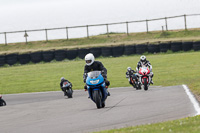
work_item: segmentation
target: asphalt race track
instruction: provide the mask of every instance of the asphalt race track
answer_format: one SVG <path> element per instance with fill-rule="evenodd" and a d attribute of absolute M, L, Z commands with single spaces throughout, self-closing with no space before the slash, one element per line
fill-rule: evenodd
<path fill-rule="evenodd" d="M 111 96 L 107 99 L 105 108 L 97 109 L 95 104 L 88 98 L 88 93 L 82 90 L 74 91 L 73 99 L 68 99 L 64 97 L 62 92 L 48 92 L 40 93 L 18 94 L 3 95 L 3 99 L 7 102 L 7 106 L 0 107 L 0 131 L 3 133 L 80 133 L 84 133 L 98 131 L 108 129 L 120 128 L 124 127 L 165 121 L 169 120 L 173 120 L 190 116 L 194 116 L 196 112 L 192 103 L 182 86 L 162 87 L 151 86 L 148 91 L 140 90 L 136 90 L 131 87 L 125 87 L 109 89 Z"/>

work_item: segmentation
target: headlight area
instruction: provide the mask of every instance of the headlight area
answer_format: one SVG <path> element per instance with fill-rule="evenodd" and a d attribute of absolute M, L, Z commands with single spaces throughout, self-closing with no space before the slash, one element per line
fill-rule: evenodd
<path fill-rule="evenodd" d="M 90 82 L 91 84 L 95 84 L 99 83 L 99 79 L 97 80 L 91 80 Z"/>

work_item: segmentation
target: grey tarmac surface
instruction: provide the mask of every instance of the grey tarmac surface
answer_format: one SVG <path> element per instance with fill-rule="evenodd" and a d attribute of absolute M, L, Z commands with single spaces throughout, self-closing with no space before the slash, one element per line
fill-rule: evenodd
<path fill-rule="evenodd" d="M 148 91 L 140 90 L 136 90 L 131 87 L 125 87 L 109 89 L 111 96 L 107 99 L 105 108 L 97 109 L 95 104 L 89 99 L 86 91 L 74 91 L 74 95 L 72 99 L 65 98 L 62 92 L 48 92 L 40 93 L 18 94 L 3 95 L 4 100 L 7 102 L 7 106 L 0 107 L 0 131 L 3 133 L 85 133 L 104 130 L 107 129 L 112 129 L 138 125 L 173 120 L 195 115 L 196 112 L 190 100 L 186 94 L 182 86 L 161 87 L 151 86 Z"/>

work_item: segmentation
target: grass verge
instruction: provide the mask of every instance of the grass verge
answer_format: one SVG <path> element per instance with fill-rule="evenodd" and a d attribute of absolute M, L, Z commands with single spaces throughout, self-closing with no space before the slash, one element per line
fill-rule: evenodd
<path fill-rule="evenodd" d="M 23 65 L 17 65 L 9 67 L 1 67 L 0 70 L 0 93 L 4 94 L 17 93 L 34 92 L 49 91 L 53 91 L 60 90 L 59 86 L 60 78 L 63 76 L 69 80 L 73 83 L 73 89 L 83 89 L 84 83 L 82 78 L 85 61 L 80 59 L 77 59 L 72 61 L 67 60 L 60 62 L 55 61 L 48 63 L 31 64 Z M 192 89 L 193 93 L 200 95 L 200 79 L 199 70 L 200 62 L 196 60 L 200 57 L 200 52 L 179 52 L 177 53 L 172 53 L 146 54 L 148 60 L 152 63 L 154 75 L 154 85 L 163 86 L 168 86 L 186 84 Z M 129 66 L 135 69 L 136 65 L 139 60 L 140 55 L 133 55 L 131 56 L 124 56 L 115 58 L 113 57 L 101 58 L 97 58 L 97 60 L 101 61 L 108 70 L 108 78 L 111 83 L 111 87 L 117 87 L 130 86 L 125 76 L 126 68 Z"/>
<path fill-rule="evenodd" d="M 70 40 L 64 39 L 55 40 L 43 41 L 38 41 L 28 42 L 28 44 L 24 43 L 12 43 L 7 45 L 1 44 L 0 47 L 0 52 L 22 52 L 40 50 L 56 49 L 65 48 L 71 49 L 85 47 L 90 47 L 110 45 L 131 44 L 138 44 L 146 42 L 170 41 L 181 40 L 185 41 L 188 40 L 190 41 L 195 40 L 199 40 L 200 38 L 200 29 L 191 29 L 187 30 L 182 30 L 164 31 L 166 32 L 158 31 L 154 31 L 146 33 L 147 32 L 134 33 L 130 33 L 128 37 L 127 34 L 123 33 L 110 33 L 108 38 L 106 34 L 96 36 L 92 36 L 89 38 L 84 38 L 68 39 Z"/>
<path fill-rule="evenodd" d="M 182 119 L 171 121 L 169 121 L 161 123 L 151 124 L 138 126 L 125 128 L 109 130 L 105 131 L 97 132 L 95 133 L 199 133 L 200 129 L 200 116 L 197 116 L 193 117 L 189 117 Z"/>

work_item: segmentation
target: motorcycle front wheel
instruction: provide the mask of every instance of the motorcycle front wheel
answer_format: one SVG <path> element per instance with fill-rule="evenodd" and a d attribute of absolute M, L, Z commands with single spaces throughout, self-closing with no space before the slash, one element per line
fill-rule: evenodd
<path fill-rule="evenodd" d="M 98 109 L 100 109 L 102 106 L 101 98 L 100 91 L 96 90 L 93 92 L 93 98 L 95 102 Z"/>
<path fill-rule="evenodd" d="M 144 90 L 147 91 L 148 90 L 147 79 L 147 78 L 142 79 L 144 80 Z"/>

